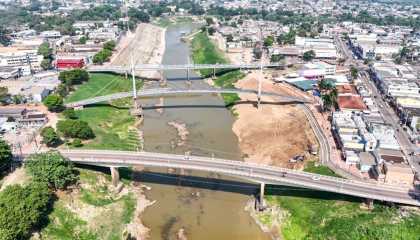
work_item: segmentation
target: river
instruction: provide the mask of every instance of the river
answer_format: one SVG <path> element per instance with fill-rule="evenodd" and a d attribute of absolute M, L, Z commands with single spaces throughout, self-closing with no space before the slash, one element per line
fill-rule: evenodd
<path fill-rule="evenodd" d="M 187 239 L 214 240 L 232 240 L 236 239 L 247 240 L 269 240 L 269 236 L 263 232 L 244 209 L 247 202 L 254 197 L 249 193 L 255 190 L 246 187 L 238 188 L 242 193 L 235 193 L 227 191 L 219 191 L 225 189 L 235 189 L 235 183 L 227 183 L 222 181 L 207 183 L 206 178 L 194 178 L 193 187 L 176 185 L 180 180 L 169 175 L 163 175 L 151 173 L 144 173 L 143 177 L 151 188 L 146 194 L 147 198 L 151 200 L 157 200 L 155 204 L 147 208 L 142 216 L 143 223 L 151 229 L 150 236 L 151 240 L 166 239 L 177 239 L 177 232 L 182 228 L 185 232 Z M 160 102 L 155 99 L 148 99 L 142 102 L 144 106 L 145 121 L 142 128 L 144 133 L 145 147 L 146 151 L 184 154 L 188 150 L 191 154 L 198 155 L 212 156 L 240 160 L 241 156 L 237 138 L 231 129 L 234 119 L 229 110 L 224 107 L 224 103 L 219 95 L 202 95 L 200 96 L 165 97 L 163 112 L 158 112 L 154 106 Z M 163 64 L 184 64 L 189 62 L 190 50 L 188 45 L 180 40 L 183 32 L 190 33 L 196 26 L 189 24 L 170 26 L 166 33 L 166 48 L 163 60 Z M 196 73 L 189 73 L 192 78 L 191 84 L 187 84 L 185 71 L 166 71 L 165 75 L 168 81 L 168 87 L 177 88 L 210 88 Z M 168 124 L 168 122 L 174 122 L 179 125 L 185 124 L 188 133 L 186 141 L 181 140 L 175 127 Z M 210 177 L 218 179 L 231 179 L 210 173 L 188 172 L 188 175 Z M 157 83 L 150 83 L 144 87 L 156 87 Z M 162 182 L 172 183 L 176 186 L 160 183 Z"/>

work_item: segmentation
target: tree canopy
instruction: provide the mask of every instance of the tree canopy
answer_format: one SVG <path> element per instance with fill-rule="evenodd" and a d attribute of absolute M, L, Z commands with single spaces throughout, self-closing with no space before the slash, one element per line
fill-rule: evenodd
<path fill-rule="evenodd" d="M 59 112 L 63 110 L 64 109 L 63 102 L 63 98 L 59 95 L 55 94 L 51 94 L 46 97 L 43 102 L 46 107 L 47 105 L 48 110 L 52 112 Z"/>
<path fill-rule="evenodd" d="M 58 77 L 60 81 L 68 86 L 70 86 L 83 83 L 84 82 L 89 80 L 89 75 L 87 71 L 83 69 L 71 69 L 73 70 L 69 70 L 60 72 L 59 77 Z"/>
<path fill-rule="evenodd" d="M 315 52 L 313 50 L 309 50 L 309 51 L 304 52 L 303 56 L 303 60 L 306 61 L 310 61 L 314 59 L 315 57 Z"/>
<path fill-rule="evenodd" d="M 66 188 L 69 184 L 74 183 L 78 178 L 74 168 L 73 164 L 57 152 L 51 151 L 50 152 L 30 155 L 26 161 L 25 168 L 32 177 L 34 181 L 46 183 L 51 187 L 55 189 L 62 189 Z"/>
<path fill-rule="evenodd" d="M 42 142 L 48 146 L 48 147 L 57 146 L 61 141 L 59 137 L 55 131 L 54 128 L 50 127 L 46 127 L 41 130 L 41 135 L 43 139 Z"/>
<path fill-rule="evenodd" d="M 25 239 L 29 237 L 32 229 L 42 221 L 42 219 L 46 217 L 48 212 L 48 206 L 51 198 L 51 194 L 46 184 L 38 183 L 32 183 L 27 186 L 23 187 L 19 185 L 12 185 L 5 188 L 0 194 L 0 240 L 8 240 Z"/>
<path fill-rule="evenodd" d="M 8 165 L 12 162 L 13 158 L 12 152 L 10 147 L 8 143 L 4 140 L 0 139 L 0 168 L 4 168 L 3 167 Z"/>
<path fill-rule="evenodd" d="M 62 120 L 58 121 L 57 126 L 58 131 L 64 135 L 64 137 L 76 138 L 85 139 L 90 139 L 95 137 L 93 131 L 88 124 L 89 123 L 79 120 L 75 120 L 70 119 L 66 120 Z"/>

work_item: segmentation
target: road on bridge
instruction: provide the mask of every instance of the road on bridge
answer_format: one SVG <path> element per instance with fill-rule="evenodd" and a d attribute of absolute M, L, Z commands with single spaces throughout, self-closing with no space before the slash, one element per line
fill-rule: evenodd
<path fill-rule="evenodd" d="M 61 150 L 61 154 L 74 162 L 85 164 L 107 166 L 126 166 L 141 165 L 145 166 L 179 168 L 218 173 L 237 177 L 261 183 L 280 185 L 288 185 L 349 195 L 364 198 L 420 206 L 420 202 L 414 198 L 414 190 L 397 186 L 386 184 L 364 182 L 333 177 L 299 171 L 276 167 L 222 159 L 203 157 L 156 153 L 144 152 L 110 151 L 108 150 Z"/>

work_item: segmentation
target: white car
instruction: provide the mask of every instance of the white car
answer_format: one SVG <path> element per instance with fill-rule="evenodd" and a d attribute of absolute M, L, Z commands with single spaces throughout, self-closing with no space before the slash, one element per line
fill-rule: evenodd
<path fill-rule="evenodd" d="M 313 178 L 312 179 L 316 181 L 320 180 L 320 176 L 315 175 L 311 177 Z"/>

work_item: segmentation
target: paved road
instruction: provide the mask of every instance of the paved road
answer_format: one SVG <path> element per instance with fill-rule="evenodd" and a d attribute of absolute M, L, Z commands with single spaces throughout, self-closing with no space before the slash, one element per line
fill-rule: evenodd
<path fill-rule="evenodd" d="M 326 176 L 270 166 L 248 163 L 240 161 L 234 161 L 222 159 L 192 156 L 144 152 L 110 151 L 106 150 L 62 150 L 60 153 L 74 162 L 93 165 L 114 166 L 127 166 L 140 165 L 154 167 L 161 167 L 180 168 L 224 174 L 258 182 L 263 182 L 267 184 L 284 185 L 292 185 L 312 189 L 325 191 L 378 200 L 413 205 L 420 206 L 420 201 L 413 199 L 414 192 L 408 189 L 384 184 L 375 184 L 345 179 Z"/>
<path fill-rule="evenodd" d="M 225 93 L 243 93 L 258 94 L 256 90 L 242 89 L 218 89 L 214 88 L 204 89 L 182 89 L 160 88 L 154 89 L 147 89 L 141 90 L 137 92 L 137 97 L 141 98 L 144 97 L 167 96 L 168 95 L 187 95 L 202 94 Z M 114 100 L 133 96 L 133 92 L 122 92 L 108 95 L 95 97 L 75 102 L 65 104 L 66 107 L 78 107 L 92 104 Z M 269 92 L 261 92 L 261 96 L 268 96 L 279 97 L 278 102 L 304 103 L 309 101 L 306 99 Z"/>

